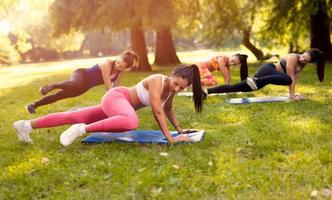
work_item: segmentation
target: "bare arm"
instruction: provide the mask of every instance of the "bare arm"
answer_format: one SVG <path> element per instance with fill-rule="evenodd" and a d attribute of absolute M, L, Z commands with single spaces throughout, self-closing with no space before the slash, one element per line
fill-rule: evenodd
<path fill-rule="evenodd" d="M 218 62 L 219 62 L 219 69 L 224 79 L 224 81 L 225 85 L 229 85 L 230 83 L 231 76 L 230 75 L 230 70 L 227 66 L 227 62 L 226 64 L 227 61 L 225 59 L 221 58 Z"/>
<path fill-rule="evenodd" d="M 120 72 L 117 78 L 114 82 L 110 82 L 112 83 L 112 88 L 115 87 L 119 86 L 119 84 L 120 80 L 119 82 L 121 75 L 122 77 L 122 73 Z"/>
<path fill-rule="evenodd" d="M 289 93 L 291 98 L 293 99 L 297 98 L 295 96 L 295 87 L 296 81 L 295 74 L 295 70 L 297 63 L 297 59 L 295 54 L 291 54 L 287 56 L 287 64 L 286 69 L 287 73 L 290 77 L 292 81 L 291 85 L 289 85 Z"/>
<path fill-rule="evenodd" d="M 166 120 L 165 119 L 165 114 L 162 107 L 161 100 L 161 92 L 162 78 L 159 76 L 155 76 L 150 78 L 152 79 L 148 79 L 148 84 L 149 90 L 150 102 L 154 117 L 160 128 L 163 133 L 170 143 L 174 143 L 175 142 L 168 129 Z"/>
<path fill-rule="evenodd" d="M 224 81 L 225 85 L 229 85 L 230 83 L 231 76 L 230 75 L 230 69 L 225 66 L 220 66 L 220 71 L 224 79 Z"/>
<path fill-rule="evenodd" d="M 112 66 L 110 61 L 107 61 L 103 63 L 104 64 L 99 65 L 101 70 L 104 83 L 106 85 L 107 89 L 111 89 L 113 85 L 110 79 L 111 73 L 110 75 L 111 71 L 111 66 Z"/>
<path fill-rule="evenodd" d="M 184 132 L 183 131 L 181 127 L 180 128 L 180 124 L 177 119 L 176 115 L 172 106 L 173 99 L 175 94 L 173 93 L 172 93 L 164 104 L 164 111 L 168 119 L 172 124 L 173 126 L 180 134 Z"/>

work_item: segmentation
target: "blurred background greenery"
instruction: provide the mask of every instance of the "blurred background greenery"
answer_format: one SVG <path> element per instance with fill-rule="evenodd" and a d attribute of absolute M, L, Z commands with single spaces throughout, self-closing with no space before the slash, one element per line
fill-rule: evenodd
<path fill-rule="evenodd" d="M 236 0 L 232 1 L 224 0 L 93 0 L 1 0 L 0 5 L 0 65 L 10 65 L 14 64 L 91 57 L 103 57 L 118 54 L 127 49 L 132 49 L 140 55 L 141 63 L 140 70 L 150 71 L 151 66 L 146 54 L 152 53 L 154 58 L 152 62 L 162 66 L 182 62 L 175 51 L 187 51 L 201 49 L 247 49 L 251 53 L 252 59 L 265 60 L 277 54 L 285 54 L 289 52 L 302 52 L 306 49 L 313 47 L 318 48 L 325 52 L 328 60 L 332 60 L 331 35 L 330 33 L 331 0 Z"/>

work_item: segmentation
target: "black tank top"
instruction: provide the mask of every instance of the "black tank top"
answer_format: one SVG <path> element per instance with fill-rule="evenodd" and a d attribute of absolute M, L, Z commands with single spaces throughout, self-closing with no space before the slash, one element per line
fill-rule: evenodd
<path fill-rule="evenodd" d="M 104 79 L 103 81 L 102 73 L 101 69 L 100 69 L 98 64 L 97 64 L 93 66 L 93 67 L 85 69 L 86 76 L 87 80 L 85 84 L 86 84 L 90 87 L 93 87 L 99 85 L 104 84 Z M 117 80 L 120 73 L 121 72 L 117 72 L 117 73 L 111 80 L 111 82 L 115 82 Z M 113 60 L 111 64 L 111 68 L 110 77 L 114 70 L 115 64 L 115 63 Z"/>

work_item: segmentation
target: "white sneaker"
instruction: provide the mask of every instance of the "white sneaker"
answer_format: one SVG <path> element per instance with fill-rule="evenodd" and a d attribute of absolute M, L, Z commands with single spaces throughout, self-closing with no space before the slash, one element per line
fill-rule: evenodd
<path fill-rule="evenodd" d="M 33 142 L 31 138 L 30 137 L 30 129 L 23 124 L 27 123 L 31 123 L 29 121 L 25 120 L 21 120 L 13 123 L 13 126 L 16 132 L 16 134 L 18 138 L 19 142 L 25 142 L 30 143 L 32 144 Z"/>
<path fill-rule="evenodd" d="M 251 79 L 253 78 L 247 77 L 246 82 L 250 87 L 253 91 L 256 90 L 258 90 L 258 88 L 256 84 L 255 80 Z"/>
<path fill-rule="evenodd" d="M 60 142 L 64 147 L 68 146 L 74 142 L 77 138 L 85 134 L 85 130 L 83 126 L 86 124 L 74 124 L 61 134 L 60 138 Z"/>

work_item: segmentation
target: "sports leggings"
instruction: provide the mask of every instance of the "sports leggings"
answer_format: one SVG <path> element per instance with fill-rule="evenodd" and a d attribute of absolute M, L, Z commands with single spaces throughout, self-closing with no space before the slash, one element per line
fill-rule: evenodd
<path fill-rule="evenodd" d="M 292 82 L 292 80 L 288 74 L 277 71 L 275 65 L 272 63 L 266 63 L 268 64 L 263 64 L 257 71 L 254 77 L 254 79 L 258 88 L 259 89 L 260 89 L 269 84 L 280 85 L 290 85 Z M 208 88 L 208 94 L 215 93 L 219 93 L 240 92 L 248 92 L 253 91 L 250 87 L 246 82 L 246 80 L 245 80 L 233 85 L 223 85 L 210 88 Z"/>
<path fill-rule="evenodd" d="M 50 104 L 62 99 L 79 96 L 87 91 L 92 87 L 87 84 L 86 85 L 87 80 L 86 75 L 84 69 L 78 69 L 73 72 L 73 73 L 69 81 L 65 81 L 58 83 L 53 84 L 51 85 L 52 89 L 61 89 L 60 91 L 54 94 L 46 96 L 40 100 L 35 102 L 34 103 L 35 108 L 45 105 Z"/>
<path fill-rule="evenodd" d="M 62 112 L 50 114 L 36 119 L 35 124 L 35 128 L 40 128 L 51 127 L 68 124 L 84 123 L 88 125 L 85 127 L 87 132 L 94 132 L 109 131 L 120 132 L 137 129 L 138 125 L 138 118 L 135 109 L 131 106 L 130 101 L 128 89 L 124 87 L 117 87 L 110 90 L 106 93 L 102 99 L 101 104 L 94 106 L 84 108 L 73 111 Z"/>

